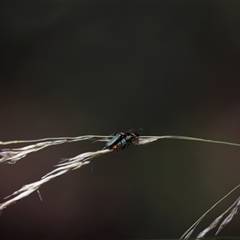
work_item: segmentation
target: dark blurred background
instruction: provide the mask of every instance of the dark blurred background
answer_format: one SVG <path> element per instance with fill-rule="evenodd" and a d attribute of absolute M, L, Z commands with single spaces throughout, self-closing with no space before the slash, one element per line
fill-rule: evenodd
<path fill-rule="evenodd" d="M 148 135 L 185 135 L 240 143 L 240 13 L 240 3 L 168 2 L 70 2 L 1 3 L 0 11 L 1 91 L 0 140 L 33 139 L 48 137 L 75 136 L 90 134 L 106 135 L 139 127 L 144 129 Z M 190 225 L 218 200 L 239 183 L 240 148 L 213 144 L 175 140 L 164 140 L 145 146 L 131 146 L 126 150 L 102 156 L 83 168 L 62 176 L 41 187 L 42 203 L 36 192 L 3 211 L 0 220 L 0 239 L 40 239 L 143 238 L 179 238 Z M 54 146 L 30 155 L 13 165 L 4 164 L 0 165 L 0 198 L 2 199 L 24 185 L 38 180 L 63 158 L 72 157 L 83 152 L 101 149 L 105 144 L 87 141 Z M 233 194 L 208 216 L 198 228 L 197 233 L 204 229 L 238 197 L 239 191 Z M 240 219 L 237 215 L 219 236 L 240 236 L 239 224 Z"/>

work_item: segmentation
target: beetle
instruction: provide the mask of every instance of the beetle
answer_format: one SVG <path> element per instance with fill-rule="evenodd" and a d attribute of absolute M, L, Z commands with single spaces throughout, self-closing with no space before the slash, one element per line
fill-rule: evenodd
<path fill-rule="evenodd" d="M 129 131 L 125 131 L 127 132 L 120 132 L 116 134 L 115 135 L 110 141 L 108 141 L 103 149 L 117 149 L 121 148 L 122 150 L 126 147 L 127 147 L 134 142 L 137 142 L 139 135 L 138 133 Z"/>

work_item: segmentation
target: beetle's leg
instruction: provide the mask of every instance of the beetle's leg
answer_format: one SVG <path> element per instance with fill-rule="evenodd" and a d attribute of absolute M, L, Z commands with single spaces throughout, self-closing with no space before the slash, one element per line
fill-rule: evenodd
<path fill-rule="evenodd" d="M 123 151 L 126 146 L 126 143 L 125 145 L 123 145 L 122 149 Z"/>
<path fill-rule="evenodd" d="M 128 148 L 129 144 L 129 142 L 126 143 L 126 148 Z"/>

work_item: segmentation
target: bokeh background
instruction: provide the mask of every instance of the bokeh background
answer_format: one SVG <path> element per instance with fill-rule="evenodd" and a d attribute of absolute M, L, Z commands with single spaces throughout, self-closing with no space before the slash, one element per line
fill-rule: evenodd
<path fill-rule="evenodd" d="M 30 3 L 2 2 L 0 9 L 1 36 L 0 40 L 1 56 L 0 76 L 1 80 L 1 95 L 0 140 L 33 139 L 48 137 L 75 136 L 90 134 L 108 135 L 112 133 L 140 127 L 147 131 L 146 135 L 185 135 L 240 143 L 240 24 L 239 3 L 181 2 L 169 2 L 40 2 Z M 42 203 L 36 192 L 3 211 L 0 220 L 0 234 L 2 239 L 61 239 L 120 238 L 125 239 L 142 238 L 179 238 L 194 221 L 224 195 L 239 183 L 240 148 L 213 144 L 175 140 L 164 140 L 144 146 L 132 146 L 118 153 L 111 153 L 96 159 L 92 164 L 53 180 L 41 188 Z M 63 158 L 72 157 L 83 152 L 101 149 L 104 144 L 87 141 L 54 146 L 30 155 L 13 165 L 5 164 L 0 165 L 0 195 L 1 199 L 28 183 L 38 180 Z M 197 234 L 206 227 L 238 197 L 239 191 L 232 195 L 207 217 L 197 230 Z M 220 236 L 240 236 L 239 224 L 240 219 L 237 215 L 230 224 L 221 232 Z"/>

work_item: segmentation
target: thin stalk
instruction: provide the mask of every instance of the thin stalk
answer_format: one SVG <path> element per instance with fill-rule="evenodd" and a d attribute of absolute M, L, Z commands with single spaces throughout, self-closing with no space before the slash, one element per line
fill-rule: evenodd
<path fill-rule="evenodd" d="M 198 225 L 207 214 L 213 209 L 221 202 L 226 198 L 238 188 L 240 187 L 240 184 L 239 184 L 218 201 L 202 215 L 192 226 L 188 229 L 187 230 L 180 238 L 181 239 L 185 239 L 189 238 L 192 233 L 196 228 Z M 227 209 L 226 213 L 228 211 Z M 225 215 L 225 212 L 224 213 Z"/>

